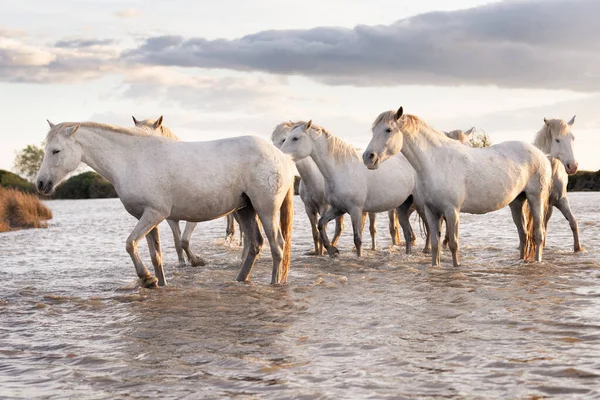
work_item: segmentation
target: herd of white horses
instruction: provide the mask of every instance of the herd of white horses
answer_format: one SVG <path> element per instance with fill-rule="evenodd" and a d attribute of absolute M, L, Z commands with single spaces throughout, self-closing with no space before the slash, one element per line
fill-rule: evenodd
<path fill-rule="evenodd" d="M 299 191 L 312 229 L 315 255 L 338 255 L 336 244 L 343 228 L 343 214 L 350 214 L 357 256 L 362 256 L 362 235 L 366 214 L 370 217 L 371 244 L 375 248 L 375 213 L 388 212 L 393 244 L 398 244 L 398 222 L 403 231 L 407 254 L 416 240 L 408 218 L 414 210 L 421 216 L 426 232 L 425 252 L 431 252 L 433 266 L 440 264 L 442 220 L 446 221 L 446 239 L 455 266 L 459 266 L 458 245 L 460 212 L 483 214 L 509 206 L 518 232 L 520 258 L 541 261 L 546 229 L 553 207 L 558 208 L 569 221 L 574 236 L 574 251 L 581 251 L 577 223 L 571 211 L 566 193 L 568 174 L 576 173 L 578 166 L 573 154 L 574 136 L 571 130 L 575 120 L 545 119 L 532 144 L 520 141 L 505 142 L 483 148 L 469 147 L 469 131 L 439 132 L 416 116 L 404 113 L 402 107 L 379 114 L 372 125 L 372 139 L 360 158 L 355 148 L 311 121 L 283 122 L 276 126 L 271 136 L 272 144 L 256 136 L 244 136 L 204 142 L 181 142 L 159 119 L 138 121 L 131 127 L 120 127 L 93 122 L 49 124 L 44 158 L 36 179 L 38 192 L 48 194 L 83 161 L 112 183 L 125 209 L 139 221 L 126 241 L 126 249 L 132 260 L 143 287 L 166 286 L 158 226 L 165 218 L 172 230 L 179 262 L 185 263 L 184 251 L 192 265 L 204 265 L 205 261 L 190 250 L 190 237 L 197 223 L 228 216 L 228 234 L 233 234 L 233 218 L 238 221 L 243 239 L 242 266 L 236 280 L 249 281 L 252 268 L 263 244 L 262 230 L 269 241 L 273 264 L 271 284 L 286 284 L 290 264 L 293 211 L 294 175 L 297 170 L 301 179 Z M 156 275 L 150 273 L 138 254 L 138 243 L 145 236 Z M 335 219 L 336 227 L 332 242 L 327 235 L 327 224 Z M 182 236 L 178 221 L 187 221 Z"/>

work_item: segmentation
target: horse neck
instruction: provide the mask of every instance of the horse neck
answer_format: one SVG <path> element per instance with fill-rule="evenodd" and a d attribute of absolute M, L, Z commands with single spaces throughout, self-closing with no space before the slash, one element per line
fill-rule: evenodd
<path fill-rule="evenodd" d="M 308 157 L 296 162 L 296 166 L 299 173 L 307 188 L 312 191 L 320 189 L 322 191 L 324 178 L 318 167 L 311 157 Z"/>
<path fill-rule="evenodd" d="M 534 146 L 541 150 L 545 154 L 550 154 L 551 148 L 550 150 L 551 136 L 549 139 L 550 134 L 548 126 L 544 126 L 540 132 L 539 131 L 534 140 Z"/>
<path fill-rule="evenodd" d="M 408 133 L 403 133 L 404 136 L 402 152 L 418 174 L 425 173 L 429 173 L 437 168 L 436 163 L 436 158 L 433 154 L 445 147 L 454 147 L 468 148 L 457 141 L 446 137 L 447 136 L 438 135 L 434 132 L 429 132 L 421 129 L 421 131 L 410 137 Z M 448 149 L 454 151 L 454 149 Z"/>
<path fill-rule="evenodd" d="M 83 150 L 82 162 L 85 163 L 113 184 L 117 183 L 122 172 L 128 170 L 127 165 L 127 161 L 131 159 L 132 154 L 131 149 L 136 138 L 136 136 L 103 131 L 96 128 L 92 130 L 88 128 L 81 127 L 75 135 L 76 140 L 81 146 Z"/>
<path fill-rule="evenodd" d="M 340 173 L 351 167 L 350 164 L 358 163 L 361 163 L 358 159 L 350 161 L 348 159 L 336 161 L 334 156 L 330 155 L 328 147 L 329 146 L 325 137 L 313 138 L 313 149 L 311 156 L 316 165 L 326 181 L 331 182 L 335 181 L 336 177 L 340 176 Z"/>

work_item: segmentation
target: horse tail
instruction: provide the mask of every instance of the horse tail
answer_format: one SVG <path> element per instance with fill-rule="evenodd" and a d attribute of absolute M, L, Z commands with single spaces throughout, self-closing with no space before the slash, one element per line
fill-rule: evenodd
<path fill-rule="evenodd" d="M 294 211 L 293 207 L 294 185 L 292 184 L 288 190 L 280 209 L 280 227 L 284 241 L 284 250 L 282 266 L 283 271 L 281 283 L 286 283 L 289 271 L 291 256 L 291 241 L 293 222 Z"/>
<path fill-rule="evenodd" d="M 553 183 L 551 173 L 540 175 L 540 185 L 541 187 L 540 194 L 541 221 L 540 220 L 542 236 L 541 245 L 542 247 L 545 242 L 545 221 L 549 211 L 550 197 L 551 196 Z M 524 204 L 523 215 L 525 219 L 527 239 L 526 238 L 524 257 L 530 260 L 535 258 L 536 243 L 535 240 L 535 226 L 532 212 L 529 203 L 528 199 Z"/>

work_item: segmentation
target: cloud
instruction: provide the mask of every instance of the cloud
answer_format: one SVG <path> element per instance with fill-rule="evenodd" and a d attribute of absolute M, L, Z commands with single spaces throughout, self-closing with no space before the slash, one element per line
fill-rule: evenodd
<path fill-rule="evenodd" d="M 138 9 L 132 8 L 129 8 L 121 10 L 115 12 L 114 15 L 121 18 L 135 18 L 141 15 L 141 13 Z"/>
<path fill-rule="evenodd" d="M 256 113 L 269 112 L 289 104 L 298 98 L 290 92 L 287 86 L 287 79 L 282 77 L 267 76 L 255 74 L 241 77 L 220 77 L 208 75 L 192 75 L 161 67 L 139 69 L 135 74 L 131 74 L 125 77 L 123 82 L 127 88 L 123 93 L 124 97 L 144 99 L 151 98 L 156 99 L 170 106 L 203 111 L 231 111 L 237 113 L 249 112 Z"/>
<path fill-rule="evenodd" d="M 307 30 L 284 30 L 264 31 L 233 40 L 212 40 L 174 36 L 148 37 L 139 47 L 124 52 L 123 59 L 150 65 L 229 69 L 243 71 L 259 71 L 284 75 L 303 75 L 331 85 L 377 86 L 407 84 L 448 85 L 494 85 L 511 88 L 549 88 L 591 92 L 600 90 L 600 24 L 596 23 L 600 10 L 600 3 L 596 0 L 532 0 L 502 2 L 459 11 L 426 13 L 385 26 L 359 26 L 352 28 L 321 27 Z"/>
<path fill-rule="evenodd" d="M 56 42 L 53 46 L 60 48 L 88 48 L 98 46 L 105 46 L 115 44 L 115 41 L 111 39 L 73 39 L 71 40 L 61 40 Z"/>

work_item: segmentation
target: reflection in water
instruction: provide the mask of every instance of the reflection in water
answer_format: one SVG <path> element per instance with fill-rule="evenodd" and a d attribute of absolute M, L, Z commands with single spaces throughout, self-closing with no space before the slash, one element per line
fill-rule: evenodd
<path fill-rule="evenodd" d="M 579 221 L 585 253 L 572 254 L 569 224 L 557 214 L 551 221 L 544 264 L 518 262 L 517 237 L 508 210 L 484 216 L 463 215 L 461 229 L 462 267 L 452 269 L 449 254 L 443 253 L 441 269 L 429 267 L 427 255 L 404 255 L 401 247 L 390 250 L 385 218 L 380 218 L 379 249 L 358 260 L 353 254 L 350 227 L 342 237 L 339 260 L 306 255 L 313 245 L 310 230 L 297 197 L 292 266 L 288 287 L 270 287 L 270 254 L 265 246 L 248 285 L 234 282 L 239 266 L 240 247 L 224 243 L 225 225 L 223 219 L 203 224 L 195 231 L 194 246 L 210 263 L 205 267 L 178 267 L 168 227 L 161 226 L 169 287 L 158 290 L 138 289 L 134 271 L 123 243 L 135 223 L 115 200 L 48 202 L 55 216 L 50 229 L 14 232 L 0 235 L 0 264 L 5 280 L 0 298 L 0 397 L 173 398 L 221 397 L 292 398 L 470 397 L 501 398 L 600 396 L 600 294 L 598 253 L 600 225 L 598 194 L 578 193 L 569 196 Z M 140 250 L 145 260 L 150 261 L 144 248 Z"/>

